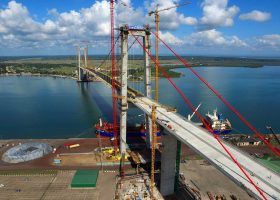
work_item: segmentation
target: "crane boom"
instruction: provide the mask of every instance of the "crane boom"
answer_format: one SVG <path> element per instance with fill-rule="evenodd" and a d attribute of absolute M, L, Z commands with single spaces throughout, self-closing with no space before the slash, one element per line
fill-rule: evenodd
<path fill-rule="evenodd" d="M 182 4 L 177 4 L 173 6 L 159 10 L 156 12 L 161 12 L 167 10 L 168 10 L 179 7 L 184 6 L 191 3 L 188 2 L 186 2 Z"/>
<path fill-rule="evenodd" d="M 158 13 L 163 11 L 168 10 L 179 7 L 184 6 L 188 4 L 190 4 L 190 2 L 186 2 L 182 4 L 176 4 L 173 6 L 165 8 L 158 10 L 157 9 L 154 11 L 149 12 L 149 16 L 150 16 L 155 13 Z"/>

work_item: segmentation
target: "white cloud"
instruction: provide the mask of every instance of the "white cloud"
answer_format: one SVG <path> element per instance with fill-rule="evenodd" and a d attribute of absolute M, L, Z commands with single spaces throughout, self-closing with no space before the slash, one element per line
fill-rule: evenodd
<path fill-rule="evenodd" d="M 229 41 L 230 45 L 237 47 L 251 47 L 244 41 L 243 41 L 236 36 L 231 36 Z"/>
<path fill-rule="evenodd" d="M 181 21 L 183 24 L 190 25 L 196 25 L 198 21 L 197 20 L 196 18 L 192 17 L 183 17 L 185 18 L 181 19 Z"/>
<path fill-rule="evenodd" d="M 30 48 L 54 46 L 74 45 L 79 41 L 87 40 L 91 39 L 100 40 L 100 37 L 107 37 L 110 33 L 110 17 L 109 2 L 104 0 L 95 2 L 90 8 L 84 8 L 79 11 L 72 10 L 68 12 L 59 13 L 55 8 L 48 11 L 48 14 L 52 16 L 52 19 L 48 19 L 44 22 L 39 22 L 34 20 L 25 6 L 15 1 L 10 1 L 6 8 L 0 9 L 0 36 L 3 46 L 13 48 L 25 47 Z"/>
<path fill-rule="evenodd" d="M 169 44 L 174 45 L 179 45 L 183 43 L 183 41 L 175 36 L 169 32 L 166 32 L 164 33 L 160 31 L 159 34 L 159 36 L 161 39 Z"/>
<path fill-rule="evenodd" d="M 244 20 L 250 20 L 259 22 L 263 22 L 269 20 L 271 18 L 271 14 L 267 12 L 257 11 L 259 10 L 254 10 L 248 13 L 242 14 L 239 17 L 239 19 Z"/>
<path fill-rule="evenodd" d="M 50 47 L 70 45 L 74 45 L 79 41 L 91 41 L 95 43 L 99 42 L 104 44 L 104 40 L 109 38 L 110 33 L 110 6 L 109 1 L 104 0 L 96 1 L 91 7 L 78 10 L 72 10 L 60 13 L 55 8 L 48 10 L 49 18 L 42 22 L 39 21 L 32 18 L 27 8 L 22 3 L 18 3 L 14 0 L 13 0 L 8 3 L 7 7 L 0 8 L 0 38 L 3 44 L 2 46 L 14 48 L 29 47 L 27 48 L 46 47 Z M 125 23 L 132 25 L 141 25 L 149 23 L 154 26 L 154 17 L 150 17 L 146 15 L 143 8 L 134 8 L 131 0 L 124 0 L 120 3 L 116 4 L 115 15 L 116 20 L 115 25 L 121 25 Z M 177 28 L 182 24 L 193 25 L 197 24 L 197 19 L 195 18 L 178 13 L 176 8 L 165 11 L 160 14 L 161 21 L 160 26 L 161 30 L 173 30 Z M 160 3 L 159 9 L 173 6 L 179 1 L 169 0 L 162 1 L 154 0 L 150 4 L 146 2 L 147 9 L 151 10 L 155 8 L 156 4 Z M 173 36 L 173 39 L 171 33 L 167 32 L 163 36 L 178 43 L 180 41 Z"/>
<path fill-rule="evenodd" d="M 193 17 L 183 15 L 183 14 L 178 13 L 177 8 L 171 8 L 173 9 L 166 10 L 159 13 L 160 19 L 160 29 L 163 30 L 172 30 L 176 29 L 181 25 L 188 25 L 192 26 L 197 24 L 197 19 Z M 149 4 L 147 0 L 146 3 L 146 8 L 147 12 L 154 11 L 156 8 L 158 4 L 158 10 L 171 7 L 177 5 L 179 1 L 177 0 L 163 0 L 165 1 L 159 0 L 154 0 Z M 154 15 L 151 16 L 146 18 L 147 22 L 153 27 L 154 23 Z M 180 8 L 182 9 L 190 5 L 186 5 L 183 7 Z"/>
<path fill-rule="evenodd" d="M 262 48 L 273 48 L 275 50 L 280 50 L 280 34 L 269 34 L 271 35 L 266 35 L 256 38 L 256 45 L 257 49 Z"/>
<path fill-rule="evenodd" d="M 116 5 L 116 15 L 115 20 L 116 18 L 116 25 L 120 25 L 119 26 L 124 24 L 135 25 L 143 25 L 145 22 L 144 12 L 141 8 L 135 9 L 131 3 L 130 0 L 121 1 L 121 3 L 117 4 Z"/>
<path fill-rule="evenodd" d="M 24 5 L 15 1 L 10 1 L 6 7 L 0 7 L 0 51 L 7 50 L 25 52 L 25 49 L 30 49 L 31 52 L 48 49 L 50 51 L 58 49 L 68 49 L 67 52 L 74 52 L 73 45 L 80 41 L 89 41 L 94 48 L 95 52 L 102 49 L 103 53 L 108 52 L 102 48 L 95 48 L 100 46 L 109 48 L 110 22 L 110 16 L 109 1 L 103 0 L 94 2 L 92 6 L 78 10 L 73 10 L 60 13 L 55 9 L 49 9 L 46 21 L 37 21 Z M 280 49 L 280 35 L 266 35 L 257 38 L 244 41 L 234 35 L 228 36 L 217 30 L 218 27 L 225 26 L 232 26 L 234 17 L 240 9 L 235 6 L 228 6 L 228 0 L 204 0 L 201 6 L 203 11 L 203 15 L 199 20 L 193 17 L 184 15 L 178 12 L 178 9 L 171 9 L 160 13 L 160 36 L 168 43 L 184 48 L 188 47 L 199 50 L 204 48 L 205 52 L 213 51 L 214 50 L 219 51 L 237 49 L 250 49 L 252 46 L 256 48 L 263 47 L 271 51 Z M 116 4 L 116 25 L 127 23 L 131 25 L 141 25 L 147 23 L 154 25 L 154 16 L 150 17 L 145 13 L 154 9 L 159 2 L 159 9 L 173 6 L 179 2 L 179 0 L 164 0 L 166 1 L 154 0 L 145 2 L 145 8 L 135 8 L 132 0 L 122 0 L 123 3 Z M 184 25 L 203 27 L 189 36 L 179 37 L 170 31 Z"/>
<path fill-rule="evenodd" d="M 204 55 L 202 54 L 209 55 L 230 55 L 241 54 L 241 55 L 245 53 L 252 52 L 253 49 L 251 45 L 252 40 L 244 40 L 235 35 L 226 35 L 219 31 L 215 29 L 205 30 L 192 33 L 192 34 L 181 37 L 178 37 L 169 32 L 160 33 L 161 40 L 162 38 L 167 44 L 172 45 L 176 52 L 180 54 L 195 54 Z M 161 52 L 170 53 L 166 48 L 161 48 L 160 50 Z"/>
<path fill-rule="evenodd" d="M 204 0 L 202 4 L 201 4 L 203 12 L 203 16 L 199 21 L 201 26 L 200 28 L 212 29 L 217 27 L 224 26 L 226 27 L 231 26 L 235 23 L 233 19 L 238 12 L 239 12 L 239 7 L 235 6 L 228 7 L 228 0 Z"/>
<path fill-rule="evenodd" d="M 241 40 L 236 36 L 225 36 L 220 32 L 215 29 L 210 29 L 212 30 L 206 30 L 193 33 L 189 36 L 187 36 L 184 40 L 186 44 L 191 45 L 193 46 L 191 47 L 217 47 L 221 48 L 242 47 L 247 47 L 249 46 L 245 42 Z"/>
<path fill-rule="evenodd" d="M 39 24 L 34 21 L 30 16 L 28 11 L 27 8 L 19 4 L 14 1 L 10 1 L 8 4 L 7 8 L 3 10 L 0 10 L 0 33 L 9 33 L 11 29 L 15 32 L 28 34 L 29 33 L 34 31 L 39 28 Z"/>

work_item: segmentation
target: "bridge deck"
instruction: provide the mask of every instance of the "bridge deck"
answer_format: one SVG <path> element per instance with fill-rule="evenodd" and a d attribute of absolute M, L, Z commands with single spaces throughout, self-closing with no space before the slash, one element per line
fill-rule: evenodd
<path fill-rule="evenodd" d="M 262 199 L 261 195 L 258 192 L 224 150 L 218 142 L 213 136 L 213 135 L 206 130 L 185 119 L 181 116 L 175 113 L 170 112 L 165 108 L 145 97 L 137 97 L 129 100 L 133 103 L 146 114 L 151 115 L 151 106 L 154 104 L 159 106 L 156 110 L 157 122 L 168 132 L 173 135 L 179 140 L 190 147 L 214 165 L 215 167 L 253 195 L 258 198 Z M 225 147 L 228 149 L 241 165 L 246 172 L 251 175 L 252 179 L 263 192 L 268 199 L 280 200 L 280 176 L 259 163 L 247 154 L 234 146 L 222 141 Z M 88 72 L 97 76 L 103 76 L 105 75 L 91 69 L 84 69 Z M 103 80 L 108 83 L 111 81 Z"/>
<path fill-rule="evenodd" d="M 258 192 L 228 155 L 211 133 L 189 121 L 186 120 L 181 116 L 175 113 L 169 112 L 164 108 L 158 107 L 156 110 L 157 122 L 165 129 L 179 140 L 189 146 L 205 158 L 226 175 L 238 184 L 246 189 L 246 188 L 253 192 L 255 196 L 262 197 Z M 252 175 L 252 179 L 264 193 L 268 199 L 280 199 L 280 179 L 279 175 L 273 172 L 256 161 L 248 155 L 235 147 L 223 141 L 223 143 L 241 165 L 247 173 Z M 145 97 L 138 97 L 133 99 L 133 103 L 147 114 L 151 116 L 151 105 L 158 105 L 151 100 Z"/>

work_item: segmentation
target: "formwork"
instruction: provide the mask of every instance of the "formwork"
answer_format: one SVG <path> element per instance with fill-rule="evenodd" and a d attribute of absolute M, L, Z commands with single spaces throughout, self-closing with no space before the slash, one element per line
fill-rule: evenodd
<path fill-rule="evenodd" d="M 97 181 L 98 180 L 99 170 L 77 170 L 72 180 L 71 185 L 72 188 L 76 188 L 91 187 L 96 187 Z"/>

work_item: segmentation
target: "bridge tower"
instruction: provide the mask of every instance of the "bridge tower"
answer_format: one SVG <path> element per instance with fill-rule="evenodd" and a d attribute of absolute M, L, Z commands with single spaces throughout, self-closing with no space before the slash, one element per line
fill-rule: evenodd
<path fill-rule="evenodd" d="M 81 61 L 81 49 L 79 45 L 77 48 L 77 60 L 78 58 L 77 65 L 78 76 L 77 81 L 80 82 L 87 82 L 88 80 L 88 73 L 82 68 L 87 68 L 87 58 L 88 46 L 84 47 L 84 63 L 82 66 Z"/>
<path fill-rule="evenodd" d="M 126 148 L 126 143 L 127 111 L 128 107 L 127 98 L 127 86 L 128 86 L 127 82 L 128 60 L 128 38 L 131 34 L 132 31 L 134 35 L 143 38 L 144 47 L 149 50 L 150 46 L 150 30 L 148 26 L 144 28 L 140 28 L 130 27 L 127 25 L 123 25 L 125 26 L 120 27 L 121 43 L 121 57 L 122 61 L 121 70 L 121 99 L 120 106 L 121 110 L 120 115 L 120 152 L 125 154 Z M 149 57 L 147 51 L 143 50 L 144 54 L 144 58 L 145 84 L 145 96 L 151 98 L 151 67 L 149 63 Z M 146 142 L 148 147 L 150 147 L 152 139 L 152 122 L 150 117 L 147 115 L 145 116 L 146 122 L 146 127 L 147 133 Z"/>
<path fill-rule="evenodd" d="M 77 74 L 78 78 L 77 76 L 77 80 L 79 83 L 82 79 L 82 75 L 81 77 L 82 74 L 81 63 L 81 53 L 80 46 L 78 46 L 77 49 L 77 71 L 78 73 Z"/>

